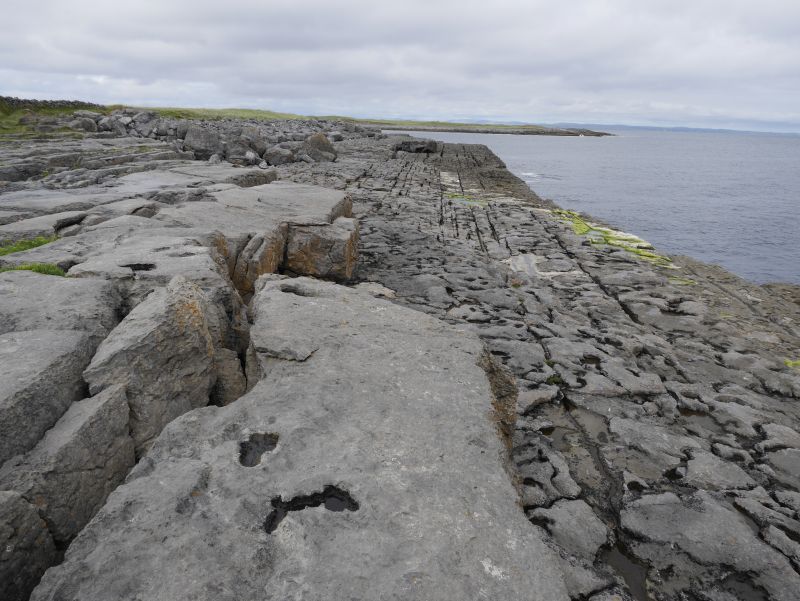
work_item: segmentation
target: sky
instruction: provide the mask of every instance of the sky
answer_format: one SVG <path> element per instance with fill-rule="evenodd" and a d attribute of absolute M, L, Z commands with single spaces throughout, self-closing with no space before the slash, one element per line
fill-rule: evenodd
<path fill-rule="evenodd" d="M 326 0 L 150 0 L 119 3 L 84 0 L 3 0 L 3 17 L 0 21 L 0 95 L 48 99 L 73 99 L 144 106 L 221 107 L 259 108 L 303 114 L 541 123 L 559 122 L 704 127 L 800 132 L 800 0 L 400 0 L 396 1 Z"/>

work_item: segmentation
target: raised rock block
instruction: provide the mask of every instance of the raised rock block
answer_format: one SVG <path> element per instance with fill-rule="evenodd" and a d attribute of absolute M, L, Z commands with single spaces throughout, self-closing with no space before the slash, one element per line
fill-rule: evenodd
<path fill-rule="evenodd" d="M 340 217 L 330 225 L 291 226 L 286 255 L 285 268 L 297 274 L 329 279 L 342 282 L 351 280 L 358 258 L 358 249 L 359 227 L 358 222 L 353 218 Z"/>
<path fill-rule="evenodd" d="M 137 455 L 141 456 L 167 423 L 189 410 L 207 405 L 215 378 L 214 361 L 214 339 L 211 332 L 219 329 L 215 314 L 209 308 L 206 297 L 198 287 L 182 277 L 176 277 L 166 288 L 156 290 L 132 310 L 101 344 L 84 374 L 93 396 L 116 384 L 125 384 L 131 410 L 130 430 L 136 446 Z"/>
<path fill-rule="evenodd" d="M 317 162 L 334 161 L 337 157 L 337 153 L 327 136 L 322 133 L 315 133 L 307 138 L 304 142 L 301 151 Z"/>
<path fill-rule="evenodd" d="M 0 598 L 4 601 L 26 601 L 46 569 L 56 561 L 59 555 L 44 521 L 39 516 L 35 508 L 17 493 L 9 491 L 0 491 Z"/>
<path fill-rule="evenodd" d="M 199 126 L 200 125 L 190 125 L 187 130 L 184 141 L 184 149 L 193 151 L 197 159 L 206 160 L 215 154 L 224 154 L 224 147 L 221 139 L 219 133 L 212 129 Z"/>
<path fill-rule="evenodd" d="M 311 279 L 280 279 L 273 276 L 257 286 L 254 330 L 262 333 L 262 347 L 269 352 L 269 333 L 281 328 L 281 349 L 314 348 L 304 359 L 287 360 L 261 353 L 266 377 L 234 404 L 191 411 L 169 424 L 140 464 L 72 544 L 63 564 L 49 570 L 32 597 L 34 601 L 68 598 L 72 601 L 117 598 L 159 600 L 264 599 L 401 599 L 430 601 L 479 598 L 560 601 L 568 599 L 554 555 L 527 521 L 504 465 L 506 449 L 497 430 L 491 385 L 479 363 L 485 352 L 477 337 L 431 317 L 373 297 L 367 293 Z"/>
<path fill-rule="evenodd" d="M 55 541 L 64 543 L 70 541 L 101 507 L 109 493 L 121 483 L 128 471 L 135 463 L 133 443 L 128 431 L 129 410 L 123 386 L 116 386 L 105 390 L 95 397 L 74 403 L 31 452 L 8 461 L 0 468 L 0 489 L 17 491 L 38 509 L 40 515 L 46 520 Z"/>
<path fill-rule="evenodd" d="M 83 332 L 60 330 L 31 330 L 20 332 L 13 332 L 0 335 L 0 365 L 4 366 L 0 372 L 0 464 L 14 456 L 31 450 L 49 428 L 53 426 L 72 403 L 83 398 L 85 385 L 81 377 L 84 368 L 89 364 L 94 347 L 90 342 L 89 335 Z"/>

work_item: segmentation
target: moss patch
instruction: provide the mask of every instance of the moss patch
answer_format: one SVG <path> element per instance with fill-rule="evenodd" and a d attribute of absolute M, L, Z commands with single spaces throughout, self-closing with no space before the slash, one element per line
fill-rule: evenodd
<path fill-rule="evenodd" d="M 56 265 L 52 264 L 38 263 L 33 263 L 31 264 L 24 264 L 11 267 L 6 267 L 0 268 L 0 273 L 12 271 L 31 271 L 42 274 L 63 277 L 66 275 L 64 271 Z"/>
<path fill-rule="evenodd" d="M 550 211 L 561 220 L 571 224 L 574 234 L 588 237 L 592 244 L 605 245 L 621 248 L 657 266 L 673 268 L 672 260 L 668 257 L 655 253 L 651 244 L 636 236 L 598 225 L 586 220 L 578 213 L 574 211 L 561 209 L 555 209 Z"/>
<path fill-rule="evenodd" d="M 785 359 L 784 362 L 787 367 L 791 368 L 800 369 L 800 359 L 792 360 L 789 359 Z"/>
<path fill-rule="evenodd" d="M 57 239 L 57 236 L 48 237 L 40 236 L 35 238 L 26 240 L 21 240 L 11 244 L 4 245 L 0 245 L 0 256 L 3 256 L 18 252 L 29 250 L 52 242 Z"/>

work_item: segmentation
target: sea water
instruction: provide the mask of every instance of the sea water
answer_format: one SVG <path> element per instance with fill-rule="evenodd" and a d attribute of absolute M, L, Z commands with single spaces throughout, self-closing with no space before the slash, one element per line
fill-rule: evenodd
<path fill-rule="evenodd" d="M 704 262 L 717 264 L 753 282 L 800 282 L 800 136 L 742 132 L 679 131 L 610 128 L 610 137 L 568 137 L 430 132 L 401 132 L 448 142 L 484 144 L 500 157 L 511 171 L 526 182 L 539 196 L 553 200 L 561 207 L 585 212 L 619 229 L 638 235 L 653 244 L 663 253 L 688 255 Z"/>

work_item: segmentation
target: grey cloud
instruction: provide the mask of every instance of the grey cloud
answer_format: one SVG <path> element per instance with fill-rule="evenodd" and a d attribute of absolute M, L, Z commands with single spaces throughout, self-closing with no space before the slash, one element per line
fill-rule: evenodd
<path fill-rule="evenodd" d="M 365 2 L 361 0 L 276 2 L 232 0 L 226 2 L 144 1 L 115 5 L 88 0 L 24 2 L 9 0 L 0 29 L 0 93 L 41 97 L 78 97 L 101 102 L 196 106 L 243 106 L 305 113 L 444 118 L 493 118 L 539 122 L 570 121 L 752 126 L 800 129 L 800 41 L 796 33 L 800 4 L 792 0 L 697 0 L 693 2 L 620 0 L 530 1 L 410 0 L 400 3 Z"/>

